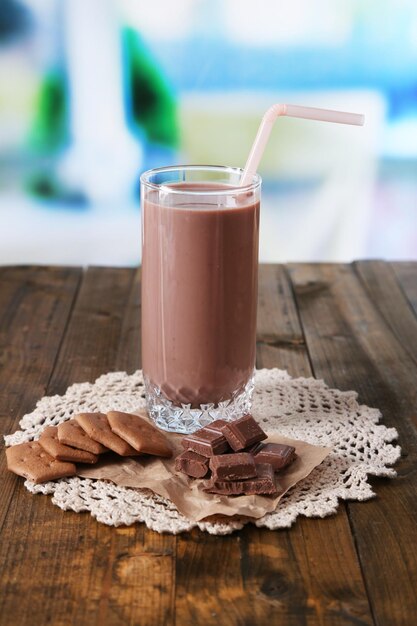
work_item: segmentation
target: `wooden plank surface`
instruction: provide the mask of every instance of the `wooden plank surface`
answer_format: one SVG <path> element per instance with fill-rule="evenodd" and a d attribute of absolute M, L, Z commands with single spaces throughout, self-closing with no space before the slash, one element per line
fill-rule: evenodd
<path fill-rule="evenodd" d="M 393 270 L 400 285 L 410 304 L 410 305 L 417 316 L 417 261 L 410 262 L 403 262 L 391 263 L 390 265 Z"/>
<path fill-rule="evenodd" d="M 33 496 L 24 489 L 20 479 L 11 477 L 18 486 L 5 522 L 0 544 L 0 562 L 4 564 L 0 610 L 0 623 L 9 625 L 11 615 L 15 624 L 41 624 L 49 622 L 56 626 L 103 624 L 111 625 L 172 623 L 175 545 L 175 537 L 153 533 L 141 525 L 123 529 L 115 529 L 99 524 L 89 515 L 61 511 L 45 496 Z M 119 347 L 123 345 L 123 366 L 132 371 L 140 365 L 140 351 L 133 344 L 127 352 L 128 340 L 125 333 L 130 334 L 131 311 L 127 305 L 136 299 L 134 291 L 139 284 L 132 270 L 91 268 L 85 273 L 67 330 L 61 346 L 56 365 L 47 389 L 48 394 L 61 393 L 73 382 L 90 380 L 121 365 Z"/>
<path fill-rule="evenodd" d="M 344 389 L 356 389 L 359 393 L 359 400 L 382 410 L 385 425 L 397 427 L 404 456 L 398 466 L 398 478 L 394 480 L 373 480 L 378 498 L 364 503 L 349 503 L 348 510 L 375 621 L 379 626 L 406 625 L 412 623 L 416 604 L 417 556 L 414 546 L 417 510 L 415 493 L 415 474 L 417 458 L 416 415 L 416 368 L 408 350 L 401 342 L 405 335 L 392 320 L 387 322 L 387 302 L 382 290 L 372 289 L 372 296 L 359 279 L 353 267 L 333 265 L 292 265 L 290 271 L 307 345 L 316 377 L 323 378 L 329 385 Z M 397 301 L 399 320 L 404 314 L 404 300 Z"/>
<path fill-rule="evenodd" d="M 248 526 L 237 535 L 222 538 L 202 536 L 198 531 L 177 538 L 177 594 L 176 607 L 177 623 L 186 626 L 213 624 L 218 619 L 222 625 L 245 624 L 269 624 L 288 626 L 303 624 L 309 625 L 373 624 L 372 618 L 346 511 L 342 508 L 335 518 L 317 524 L 316 520 L 299 519 L 293 529 L 273 532 Z M 271 266 L 261 267 L 258 315 L 258 352 L 257 367 L 286 367 L 293 376 L 310 376 L 311 372 L 303 335 L 289 282 L 283 267 Z"/>
<path fill-rule="evenodd" d="M 286 276 L 282 266 L 264 264 L 261 268 L 259 274 L 259 285 L 257 331 L 257 367 L 264 367 L 268 368 L 277 367 L 287 370 L 291 376 L 311 376 L 311 369 L 304 338 L 293 296 L 291 285 Z"/>
<path fill-rule="evenodd" d="M 405 293 L 396 279 L 393 269 L 387 264 L 381 261 L 364 261 L 354 263 L 354 268 L 370 299 L 374 304 L 393 334 L 397 337 L 403 348 L 417 364 L 417 318 L 409 304 Z"/>
<path fill-rule="evenodd" d="M 88 515 L 61 511 L 45 496 L 33 496 L 24 489 L 21 480 L 3 471 L 0 475 L 2 530 L 0 537 L 0 561 L 3 565 L 0 599 L 0 624 L 108 625 L 146 624 L 298 625 L 357 624 L 400 625 L 413 623 L 415 608 L 416 560 L 413 542 L 416 509 L 413 476 L 417 457 L 415 370 L 412 329 L 415 322 L 412 311 L 416 301 L 417 264 L 386 264 L 375 262 L 349 266 L 311 265 L 291 266 L 289 276 L 283 267 L 263 266 L 260 273 L 257 367 L 282 367 L 295 376 L 313 374 L 342 389 L 357 389 L 363 402 L 382 408 L 385 423 L 397 427 L 404 452 L 397 480 L 374 480 L 377 500 L 340 506 L 337 516 L 321 520 L 300 518 L 292 529 L 274 532 L 249 526 L 230 537 L 215 537 L 196 531 L 176 537 L 154 533 L 141 526 L 115 529 L 99 524 Z M 63 393 L 68 385 L 81 380 L 93 380 L 104 372 L 120 369 L 131 372 L 140 367 L 140 271 L 91 268 L 83 274 L 79 269 L 53 268 L 0 268 L 0 385 L 0 414 L 3 433 L 15 430 L 19 416 L 30 410 L 44 393 Z"/>
<path fill-rule="evenodd" d="M 81 278 L 81 271 L 77 269 L 30 267 L 0 267 L 0 412 L 1 434 L 13 432 L 18 428 L 19 419 L 27 412 L 33 409 L 36 401 L 44 395 L 53 370 L 62 337 L 66 327 Z M 3 452 L 3 438 L 0 437 L 0 528 L 2 527 L 8 507 L 15 490 L 20 484 L 13 475 L 6 471 L 5 456 Z"/>

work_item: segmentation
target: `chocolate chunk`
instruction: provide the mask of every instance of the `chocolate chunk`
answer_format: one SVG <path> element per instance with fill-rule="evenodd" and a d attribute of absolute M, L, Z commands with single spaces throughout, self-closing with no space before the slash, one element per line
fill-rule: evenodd
<path fill-rule="evenodd" d="M 215 455 L 222 454 L 226 452 L 230 449 L 225 437 L 222 433 L 220 433 L 215 430 L 211 430 L 205 427 L 192 434 L 187 436 L 182 439 L 181 443 L 184 448 L 195 452 L 203 456 L 208 457 Z"/>
<path fill-rule="evenodd" d="M 255 455 L 261 450 L 262 450 L 265 445 L 265 444 L 261 442 L 257 442 L 257 443 L 251 445 L 243 450 L 245 452 L 247 452 L 253 455 Z"/>
<path fill-rule="evenodd" d="M 203 428 L 222 434 L 223 434 L 221 429 L 228 423 L 227 421 L 222 419 L 218 419 L 207 425 Z"/>
<path fill-rule="evenodd" d="M 240 451 L 251 445 L 267 438 L 266 434 L 251 415 L 248 414 L 238 419 L 228 423 L 222 427 L 222 431 L 228 442 L 234 451 Z"/>
<path fill-rule="evenodd" d="M 204 490 L 209 493 L 221 495 L 275 495 L 280 493 L 281 489 L 274 476 L 272 465 L 257 465 L 257 466 L 257 477 L 244 480 L 232 481 L 221 481 L 213 479 L 205 482 Z"/>
<path fill-rule="evenodd" d="M 205 457 L 190 450 L 186 450 L 175 459 L 175 469 L 195 478 L 203 478 L 209 473 L 209 458 Z"/>
<path fill-rule="evenodd" d="M 266 463 L 271 465 L 275 472 L 287 466 L 296 458 L 295 449 L 294 447 L 277 443 L 266 443 L 254 456 L 254 460 L 256 464 Z"/>
<path fill-rule="evenodd" d="M 257 476 L 257 469 L 252 455 L 247 453 L 236 453 L 232 454 L 217 455 L 210 458 L 210 468 L 213 473 L 213 481 L 234 481 L 244 479 L 252 478 Z"/>

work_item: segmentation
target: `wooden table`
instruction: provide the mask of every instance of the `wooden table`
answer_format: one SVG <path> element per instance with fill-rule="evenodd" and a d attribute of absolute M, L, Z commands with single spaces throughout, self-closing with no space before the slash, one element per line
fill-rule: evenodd
<path fill-rule="evenodd" d="M 417 427 L 417 263 L 387 263 L 372 261 L 350 265 L 306 264 L 284 266 L 264 265 L 260 272 L 257 367 L 285 367 L 294 377 L 314 375 L 343 390 L 357 389 L 361 402 L 381 408 L 386 425 L 398 428 L 403 455 L 397 466 L 398 479 L 372 479 L 377 498 L 366 502 L 341 503 L 337 515 L 324 519 L 299 518 L 291 530 L 270 531 L 249 526 L 232 536 L 216 537 L 195 531 L 175 537 L 148 531 L 144 525 L 113 529 L 97 523 L 90 515 L 60 511 L 47 496 L 33 496 L 24 489 L 23 480 L 5 471 L 5 453 L 0 453 L 0 562 L 2 570 L 0 617 L 1 625 L 167 625 L 190 626 L 209 625 L 347 625 L 410 626 L 417 623 L 416 479 Z M 0 412 L 2 432 L 13 433 L 21 416 L 31 410 L 42 395 L 62 394 L 73 382 L 90 381 L 111 369 L 132 372 L 140 366 L 140 273 L 132 269 L 33 267 L 4 267 L 0 269 Z"/>

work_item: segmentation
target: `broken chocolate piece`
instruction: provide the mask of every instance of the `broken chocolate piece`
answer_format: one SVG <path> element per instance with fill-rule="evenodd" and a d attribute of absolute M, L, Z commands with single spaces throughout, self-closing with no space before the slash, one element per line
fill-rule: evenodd
<path fill-rule="evenodd" d="M 203 428 L 219 433 L 217 434 L 223 434 L 221 430 L 223 426 L 227 425 L 227 421 L 222 419 L 218 419 L 207 425 Z"/>
<path fill-rule="evenodd" d="M 248 453 L 235 453 L 231 454 L 217 455 L 210 458 L 210 468 L 213 473 L 213 481 L 220 481 L 225 480 L 228 481 L 234 481 L 244 479 L 252 478 L 257 476 L 257 471 L 253 456 Z"/>
<path fill-rule="evenodd" d="M 245 452 L 255 455 L 261 450 L 262 450 L 265 445 L 265 444 L 261 442 L 258 442 L 244 449 L 243 452 Z"/>
<path fill-rule="evenodd" d="M 175 467 L 176 471 L 180 471 L 194 478 L 203 478 L 209 473 L 209 458 L 196 453 L 190 450 L 186 450 L 175 459 Z"/>
<path fill-rule="evenodd" d="M 229 450 L 229 446 L 224 435 L 214 430 L 211 430 L 205 427 L 200 429 L 193 434 L 187 436 L 182 439 L 181 443 L 184 448 L 195 452 L 203 456 L 208 457 L 225 453 Z"/>
<path fill-rule="evenodd" d="M 247 414 L 240 418 L 231 422 L 222 427 L 222 432 L 226 438 L 227 441 L 234 451 L 240 451 L 255 443 L 259 442 L 267 438 L 266 434 L 251 415 Z"/>
<path fill-rule="evenodd" d="M 259 451 L 254 453 L 254 460 L 256 464 L 266 463 L 271 465 L 275 472 L 287 466 L 296 458 L 295 449 L 294 447 L 283 444 L 275 443 L 266 443 Z"/>
<path fill-rule="evenodd" d="M 209 493 L 221 495 L 275 495 L 281 492 L 282 490 L 275 478 L 272 466 L 267 464 L 257 466 L 257 477 L 243 480 L 233 481 L 217 480 L 213 479 L 205 481 L 204 490 Z"/>

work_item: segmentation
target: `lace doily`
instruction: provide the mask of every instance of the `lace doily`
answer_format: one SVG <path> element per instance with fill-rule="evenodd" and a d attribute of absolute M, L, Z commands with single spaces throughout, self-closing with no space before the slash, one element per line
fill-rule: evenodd
<path fill-rule="evenodd" d="M 358 404 L 356 392 L 344 392 L 328 388 L 322 380 L 289 377 L 287 372 L 277 369 L 262 369 L 256 371 L 253 407 L 253 414 L 265 430 L 278 432 L 287 437 L 333 448 L 333 453 L 305 479 L 289 491 L 280 502 L 278 509 L 253 522 L 257 526 L 272 529 L 290 527 L 299 515 L 310 517 L 323 517 L 336 512 L 339 499 L 365 500 L 375 495 L 367 479 L 368 475 L 394 477 L 396 472 L 390 467 L 400 457 L 400 448 L 389 443 L 397 438 L 396 430 L 378 424 L 381 416 L 379 410 Z M 205 522 L 192 522 L 179 513 L 172 503 L 148 490 L 120 487 L 105 481 L 73 477 L 38 485 L 26 480 L 25 485 L 30 492 L 53 495 L 52 502 L 65 510 L 88 511 L 100 522 L 115 526 L 144 522 L 150 528 L 159 532 L 181 533 L 195 526 L 212 534 L 227 534 L 241 528 L 251 520 L 223 517 Z M 119 410 L 129 412 L 145 407 L 142 371 L 129 375 L 119 371 L 100 376 L 94 383 L 73 384 L 62 396 L 44 397 L 38 402 L 34 411 L 24 416 L 20 423 L 22 429 L 4 438 L 8 446 L 38 438 L 44 427 L 65 421 L 78 412 Z"/>

